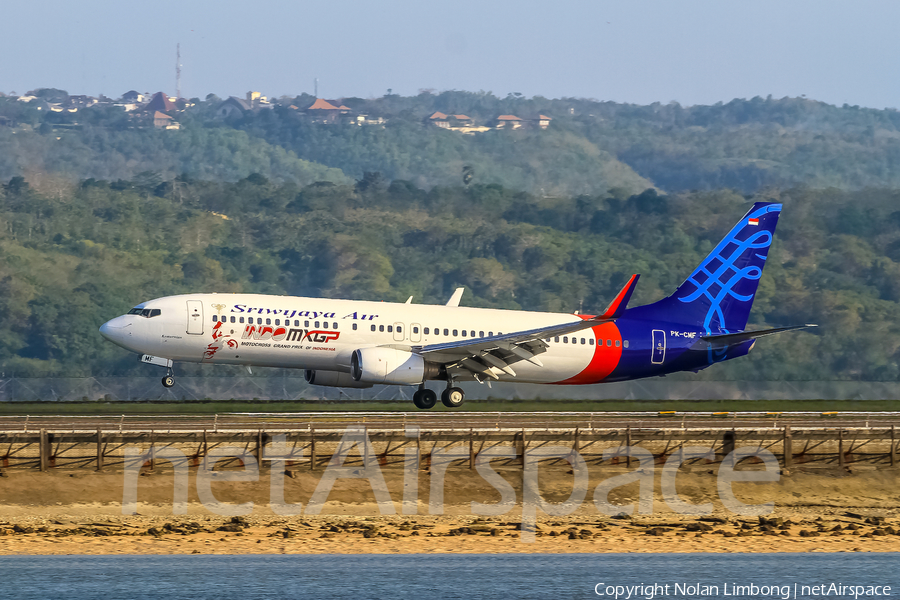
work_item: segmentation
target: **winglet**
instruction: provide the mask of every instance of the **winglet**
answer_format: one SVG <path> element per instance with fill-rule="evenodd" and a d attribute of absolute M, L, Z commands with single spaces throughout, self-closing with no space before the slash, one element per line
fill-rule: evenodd
<path fill-rule="evenodd" d="M 458 287 L 454 292 L 448 301 L 447 300 L 446 306 L 458 307 L 462 296 L 464 291 L 464 287 Z"/>
<path fill-rule="evenodd" d="M 618 318 L 625 309 L 635 288 L 640 275 L 635 273 L 602 314 L 594 318 L 597 320 L 606 320 Z"/>

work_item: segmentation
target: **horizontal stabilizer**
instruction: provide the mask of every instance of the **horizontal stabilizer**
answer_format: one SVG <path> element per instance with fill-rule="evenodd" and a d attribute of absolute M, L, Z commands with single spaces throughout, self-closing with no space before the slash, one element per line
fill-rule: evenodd
<path fill-rule="evenodd" d="M 636 286 L 640 275 L 635 273 L 628 282 L 617 295 L 603 313 L 595 318 L 599 320 L 617 319 L 625 309 Z"/>
<path fill-rule="evenodd" d="M 753 339 L 783 332 L 818 326 L 815 324 L 805 324 L 803 325 L 785 327 L 754 331 L 749 331 L 734 333 L 702 336 L 700 339 L 709 342 L 715 346 L 722 347 L 729 346 Z"/>

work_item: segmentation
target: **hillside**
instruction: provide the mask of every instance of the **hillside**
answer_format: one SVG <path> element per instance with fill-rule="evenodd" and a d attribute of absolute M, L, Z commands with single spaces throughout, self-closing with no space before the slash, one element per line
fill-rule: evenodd
<path fill-rule="evenodd" d="M 376 172 L 385 180 L 404 179 L 423 189 L 461 184 L 465 167 L 472 183 L 496 184 L 549 197 L 606 194 L 610 189 L 630 196 L 652 187 L 665 192 L 730 188 L 750 195 L 765 189 L 801 186 L 853 190 L 869 187 L 900 187 L 900 112 L 834 105 L 801 98 L 755 98 L 708 106 L 683 107 L 676 103 L 642 106 L 571 98 L 551 99 L 451 91 L 437 94 L 425 92 L 413 97 L 343 98 L 340 118 L 326 118 L 305 110 L 317 100 L 309 95 L 277 99 L 259 108 L 222 116 L 220 98 L 196 99 L 169 114 L 181 125 L 178 131 L 158 130 L 138 111 L 128 113 L 112 104 L 91 106 L 71 112 L 38 111 L 38 105 L 0 97 L 0 181 L 19 175 L 128 180 L 140 173 L 155 173 L 165 180 L 183 174 L 191 178 L 234 182 L 255 172 L 275 181 L 292 181 L 302 186 L 320 180 L 342 183 Z M 467 115 L 473 125 L 486 129 L 470 135 L 436 127 L 429 116 L 437 112 Z M 499 115 L 519 116 L 526 125 L 516 130 L 494 128 Z M 530 126 L 538 114 L 549 117 L 547 129 Z"/>
<path fill-rule="evenodd" d="M 145 299 L 190 291 L 239 291 L 402 301 L 412 294 L 416 302 L 443 303 L 457 285 L 466 286 L 466 305 L 558 311 L 600 311 L 630 273 L 643 274 L 632 303 L 650 302 L 672 291 L 753 201 L 729 191 L 685 193 L 665 196 L 650 191 L 634 196 L 601 195 L 550 199 L 493 185 L 422 189 L 402 180 L 361 185 L 272 183 L 258 174 L 233 183 L 175 180 L 153 185 L 137 180 L 112 183 L 92 179 L 47 195 L 16 178 L 4 186 L 0 201 L 0 314 L 0 371 L 7 375 L 102 375 L 140 372 L 133 356 L 99 339 L 98 325 Z M 796 188 L 757 199 L 779 199 L 785 208 L 753 311 L 751 326 L 774 326 L 813 322 L 821 329 L 763 340 L 749 357 L 701 373 L 696 377 L 754 379 L 897 379 L 900 312 L 900 217 L 896 190 L 824 191 Z"/>

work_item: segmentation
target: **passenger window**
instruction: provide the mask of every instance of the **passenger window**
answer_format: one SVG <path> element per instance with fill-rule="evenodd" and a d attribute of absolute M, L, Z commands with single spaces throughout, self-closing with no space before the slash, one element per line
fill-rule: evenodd
<path fill-rule="evenodd" d="M 611 340 L 609 339 L 606 340 L 606 345 L 607 347 L 611 347 Z"/>
<path fill-rule="evenodd" d="M 462 335 L 463 337 L 467 337 L 467 332 L 466 330 L 462 330 Z"/>
<path fill-rule="evenodd" d="M 376 325 L 372 324 L 371 327 L 371 331 L 374 332 L 376 331 Z"/>
<path fill-rule="evenodd" d="M 493 337 L 493 335 L 494 335 L 492 331 L 489 331 L 488 333 L 488 337 Z"/>
<path fill-rule="evenodd" d="M 334 329 L 338 329 L 338 325 L 335 321 L 333 324 L 332 322 L 332 328 Z"/>
<path fill-rule="evenodd" d="M 352 330 L 355 331 L 357 330 L 357 325 L 358 324 L 354 323 L 352 325 Z"/>
<path fill-rule="evenodd" d="M 271 325 L 271 320 L 272 319 L 268 318 L 266 320 L 266 325 Z"/>
<path fill-rule="evenodd" d="M 629 342 L 628 340 L 624 340 L 623 344 L 625 349 L 629 347 Z"/>
<path fill-rule="evenodd" d="M 581 337 L 580 342 L 582 345 L 586 344 L 586 339 Z"/>
<path fill-rule="evenodd" d="M 236 321 L 236 318 L 233 316 L 230 317 L 230 322 L 233 323 L 237 322 Z"/>
<path fill-rule="evenodd" d="M 456 337 L 458 336 L 458 330 L 454 329 L 453 332 L 453 336 Z"/>
<path fill-rule="evenodd" d="M 387 331 L 389 332 L 393 332 L 393 327 L 392 325 L 388 325 L 387 327 Z"/>
<path fill-rule="evenodd" d="M 314 327 L 318 329 L 320 326 L 320 322 L 316 321 L 315 320 Z"/>
<path fill-rule="evenodd" d="M 560 338 L 561 337 L 557 336 L 556 335 L 554 339 L 555 343 L 559 343 L 560 342 Z"/>
<path fill-rule="evenodd" d="M 471 333 L 471 337 L 476 337 L 475 335 L 475 331 L 473 330 L 469 333 Z"/>
<path fill-rule="evenodd" d="M 615 341 L 615 346 L 618 347 L 620 347 L 620 341 L 618 340 Z"/>
<path fill-rule="evenodd" d="M 427 327 L 425 327 L 423 331 L 424 335 L 429 335 L 429 328 Z"/>
<path fill-rule="evenodd" d="M 445 328 L 443 331 L 443 335 L 445 336 L 449 336 L 449 329 Z"/>
<path fill-rule="evenodd" d="M 384 325 L 379 325 L 379 332 L 384 332 Z"/>
<path fill-rule="evenodd" d="M 243 324 L 245 321 L 244 317 L 239 317 L 239 322 Z"/>
<path fill-rule="evenodd" d="M 328 327 L 328 322 L 323 322 L 322 327 L 325 329 L 329 328 Z"/>
<path fill-rule="evenodd" d="M 402 333 L 402 326 L 398 325 L 397 327 L 397 331 L 398 333 Z"/>
<path fill-rule="evenodd" d="M 594 340 L 595 339 L 591 338 L 589 340 L 589 345 L 594 345 Z"/>
<path fill-rule="evenodd" d="M 304 322 L 304 327 L 308 327 L 310 326 L 310 322 L 307 320 L 305 321 Z M 374 324 L 373 326 L 373 332 L 374 330 Z"/>
<path fill-rule="evenodd" d="M 275 319 L 275 324 L 276 326 L 280 326 L 280 319 Z"/>
<path fill-rule="evenodd" d="M 569 337 L 565 336 L 563 338 L 563 343 L 568 343 L 568 338 Z"/>
<path fill-rule="evenodd" d="M 479 331 L 479 337 L 485 337 L 484 333 L 483 331 Z"/>
<path fill-rule="evenodd" d="M 414 334 L 418 334 L 419 332 L 419 328 L 414 326 L 412 331 Z"/>
<path fill-rule="evenodd" d="M 217 322 L 217 316 L 215 315 L 212 316 L 212 321 L 215 322 Z M 148 310 L 148 315 L 146 316 L 149 316 L 149 312 Z"/>

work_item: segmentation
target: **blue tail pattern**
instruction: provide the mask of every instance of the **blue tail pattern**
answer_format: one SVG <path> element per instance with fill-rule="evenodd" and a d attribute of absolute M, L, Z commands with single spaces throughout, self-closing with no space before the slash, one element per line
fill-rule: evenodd
<path fill-rule="evenodd" d="M 676 322 L 702 327 L 706 334 L 740 332 L 745 328 L 770 247 L 782 204 L 757 202 L 678 288 L 673 295 L 658 302 L 628 311 L 633 318 Z"/>

